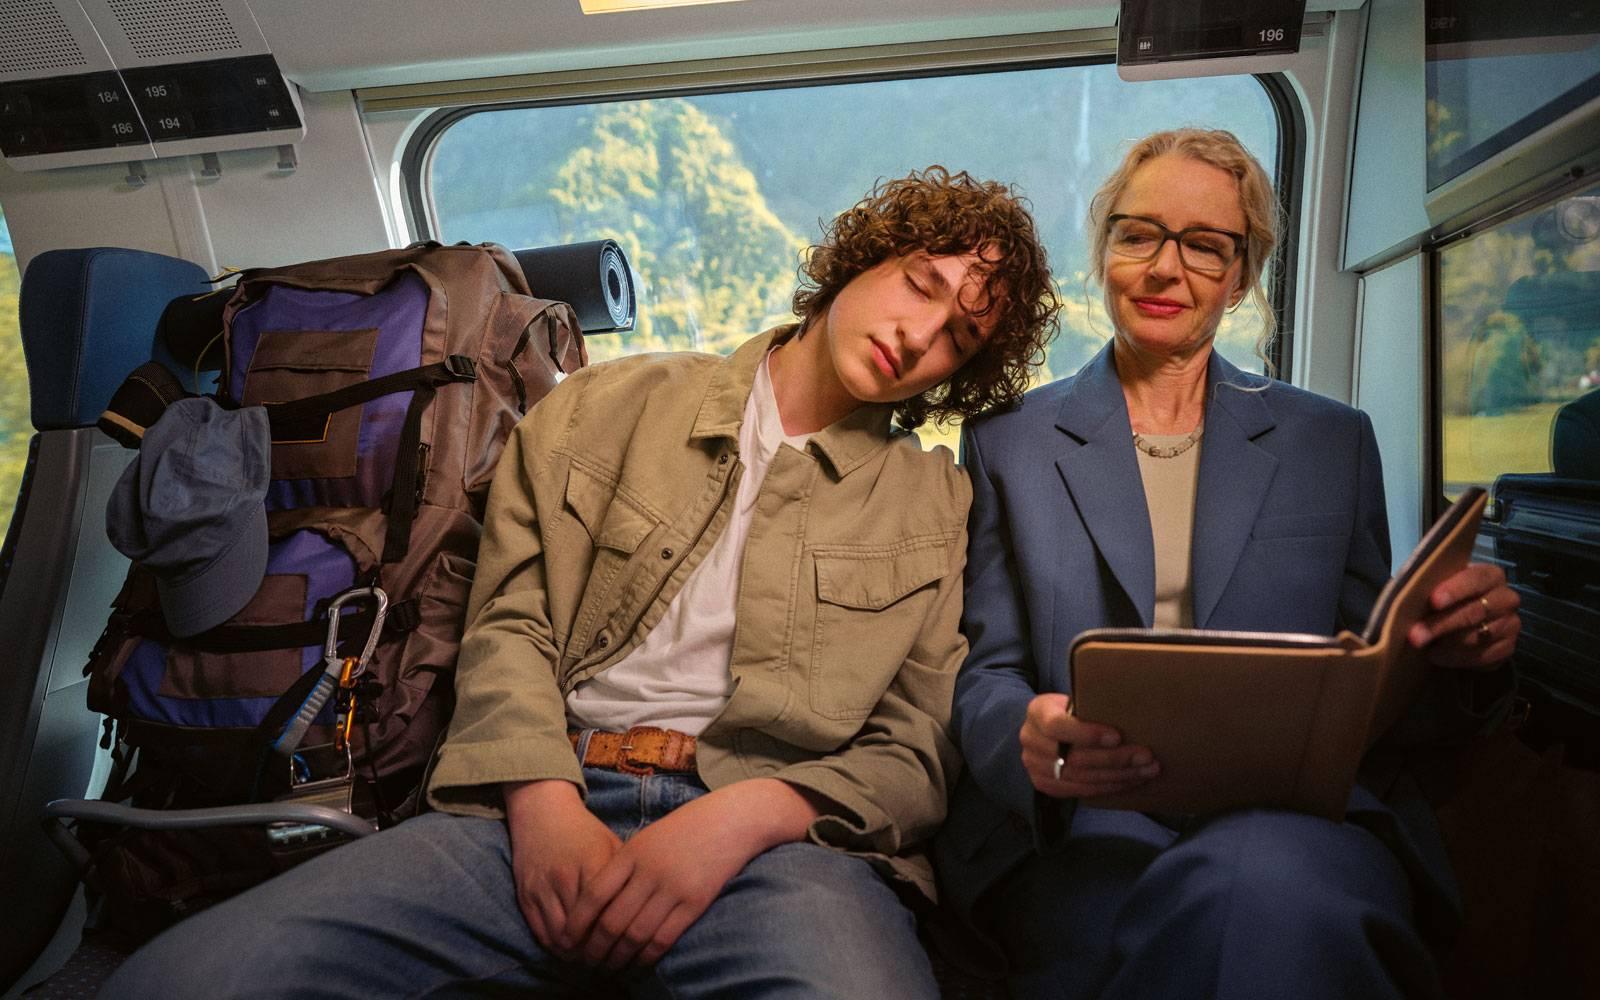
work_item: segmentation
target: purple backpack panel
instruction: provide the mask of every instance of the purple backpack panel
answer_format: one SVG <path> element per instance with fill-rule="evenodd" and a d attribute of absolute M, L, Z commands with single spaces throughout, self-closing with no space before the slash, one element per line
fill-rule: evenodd
<path fill-rule="evenodd" d="M 240 309 L 233 321 L 227 393 L 245 405 L 287 401 L 271 397 L 275 382 L 293 382 L 295 399 L 415 368 L 421 364 L 423 323 L 428 305 L 428 288 L 417 274 L 404 271 L 378 293 L 362 295 L 271 284 L 261 298 Z M 268 511 L 316 506 L 379 507 L 392 484 L 395 451 L 412 391 L 390 393 L 332 416 L 323 439 L 273 444 L 273 481 L 267 496 Z"/>
<path fill-rule="evenodd" d="M 135 645 L 122 672 L 131 717 L 176 726 L 216 728 L 254 728 L 303 671 L 321 666 L 322 645 L 231 654 L 194 654 L 147 639 Z M 301 530 L 270 543 L 266 578 L 260 591 L 233 621 L 240 625 L 314 619 L 317 605 L 352 586 L 357 568 L 350 554 L 317 531 Z M 193 657 L 187 669 L 168 671 L 168 657 Z M 316 720 L 320 725 L 333 723 L 334 707 L 331 703 Z"/>

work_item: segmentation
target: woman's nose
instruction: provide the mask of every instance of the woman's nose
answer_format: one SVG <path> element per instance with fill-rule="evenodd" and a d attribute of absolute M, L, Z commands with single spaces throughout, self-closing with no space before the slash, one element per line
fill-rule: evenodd
<path fill-rule="evenodd" d="M 1180 276 L 1184 267 L 1178 242 L 1174 237 L 1165 240 L 1150 263 L 1150 272 L 1163 276 Z"/>

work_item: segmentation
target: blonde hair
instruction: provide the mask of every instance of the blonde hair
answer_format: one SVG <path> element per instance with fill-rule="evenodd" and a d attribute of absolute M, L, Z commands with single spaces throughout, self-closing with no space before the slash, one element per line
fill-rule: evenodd
<path fill-rule="evenodd" d="M 1277 246 L 1281 227 L 1281 213 L 1272 183 L 1264 168 L 1231 131 L 1193 128 L 1183 128 L 1156 132 L 1136 142 L 1116 169 L 1097 190 L 1088 207 L 1087 229 L 1091 236 L 1089 275 L 1104 288 L 1105 257 L 1109 233 L 1108 215 L 1140 167 L 1162 155 L 1177 155 L 1222 169 L 1235 177 L 1246 222 L 1243 283 L 1263 320 L 1263 328 L 1255 343 L 1255 353 L 1266 365 L 1270 375 L 1273 367 L 1266 352 L 1276 333 L 1276 317 L 1262 283 L 1263 274 Z"/>

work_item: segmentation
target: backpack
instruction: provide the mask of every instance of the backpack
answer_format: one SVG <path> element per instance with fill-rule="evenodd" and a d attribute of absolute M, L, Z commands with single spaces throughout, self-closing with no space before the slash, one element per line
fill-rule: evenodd
<path fill-rule="evenodd" d="M 533 297 L 515 257 L 496 245 L 419 246 L 242 273 L 230 294 L 214 293 L 207 310 L 179 301 L 180 316 L 221 315 L 218 401 L 224 406 L 265 406 L 271 428 L 271 479 L 266 496 L 269 543 L 266 577 L 247 605 L 223 625 L 181 640 L 166 630 L 151 572 L 134 562 L 87 668 L 90 709 L 103 714 L 114 764 L 103 800 L 148 809 L 190 809 L 285 800 L 325 805 L 387 826 L 417 812 L 429 763 L 453 705 L 451 680 L 491 476 L 511 428 L 562 376 L 587 363 L 583 339 L 571 306 Z M 87 881 L 104 895 L 113 922 L 137 939 L 336 842 L 333 827 L 279 824 L 178 831 L 79 823 L 76 832 L 93 859 Z"/>

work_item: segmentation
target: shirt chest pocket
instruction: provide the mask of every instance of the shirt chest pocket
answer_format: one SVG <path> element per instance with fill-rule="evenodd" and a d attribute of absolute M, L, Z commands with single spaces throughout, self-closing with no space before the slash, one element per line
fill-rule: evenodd
<path fill-rule="evenodd" d="M 588 534 L 592 547 L 592 565 L 584 578 L 567 581 L 581 588 L 581 594 L 567 595 L 577 603 L 569 638 L 568 655 L 581 656 L 588 652 L 605 652 L 626 637 L 617 633 L 626 611 L 620 604 L 632 574 L 629 568 L 644 542 L 660 523 L 617 491 L 616 485 L 576 465 L 570 471 L 564 498 L 565 512 Z M 551 588 L 560 588 L 563 582 L 551 579 Z"/>
<path fill-rule="evenodd" d="M 813 710 L 830 719 L 866 718 L 875 707 L 909 655 L 936 594 L 938 581 L 949 571 L 948 543 L 942 542 L 903 551 L 828 549 L 815 552 L 816 616 L 812 639 L 809 695 Z"/>

